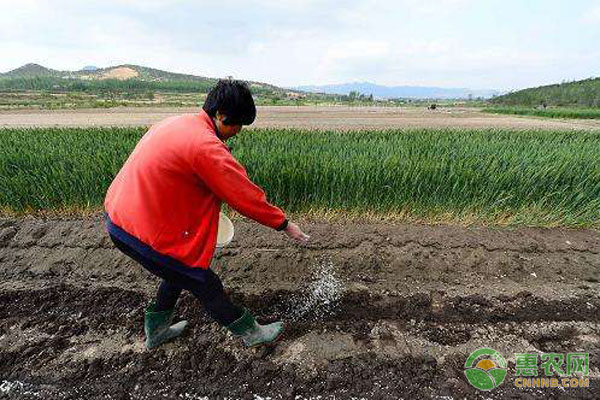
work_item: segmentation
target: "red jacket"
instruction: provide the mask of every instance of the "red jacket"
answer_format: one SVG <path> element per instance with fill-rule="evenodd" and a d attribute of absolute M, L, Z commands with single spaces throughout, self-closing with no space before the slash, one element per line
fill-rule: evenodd
<path fill-rule="evenodd" d="M 221 200 L 243 215 L 271 228 L 280 229 L 285 225 L 286 219 L 282 210 L 268 203 L 262 189 L 250 181 L 244 168 L 231 154 L 228 147 L 218 138 L 212 119 L 203 111 L 199 114 L 171 117 L 153 126 L 141 139 L 109 187 L 104 204 L 106 212 L 113 223 L 158 252 L 171 257 L 191 267 L 208 269 L 215 249 Z"/>

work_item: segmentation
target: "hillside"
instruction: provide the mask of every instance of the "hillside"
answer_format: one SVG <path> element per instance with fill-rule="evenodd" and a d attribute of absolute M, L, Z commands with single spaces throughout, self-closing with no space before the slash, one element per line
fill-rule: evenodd
<path fill-rule="evenodd" d="M 115 79 L 122 80 L 134 78 L 153 81 L 199 81 L 214 80 L 214 79 L 197 76 L 169 72 L 151 68 L 135 65 L 127 64 L 104 68 L 98 68 L 89 66 L 77 71 L 61 71 L 47 68 L 38 64 L 30 63 L 5 73 L 0 73 L 0 78 L 23 78 L 50 77 L 76 79 L 88 79 L 100 80 L 107 79 Z"/>
<path fill-rule="evenodd" d="M 67 92 L 76 90 L 85 91 L 122 89 L 133 90 L 137 89 L 144 90 L 187 92 L 205 92 L 216 83 L 217 78 L 213 78 L 177 73 L 136 65 L 126 64 L 103 68 L 91 68 L 87 67 L 76 71 L 61 71 L 47 68 L 37 64 L 31 63 L 5 73 L 0 73 L 0 90 L 50 90 Z M 259 82 L 249 82 L 254 92 L 260 93 L 265 92 L 286 93 L 291 91 L 270 84 Z"/>
<path fill-rule="evenodd" d="M 55 77 L 59 77 L 62 75 L 61 71 L 50 69 L 37 64 L 30 63 L 5 73 L 0 73 L 0 78 L 21 78 L 46 77 L 51 76 Z"/>
<path fill-rule="evenodd" d="M 496 97 L 490 103 L 501 105 L 520 106 L 536 106 L 545 104 L 548 106 L 567 106 L 590 107 L 600 107 L 600 78 L 593 78 L 584 80 L 550 85 L 526 89 Z"/>
<path fill-rule="evenodd" d="M 47 68 L 41 65 L 30 63 L 13 70 L 0 74 L 0 110 L 29 108 L 46 109 L 103 108 L 125 106 L 134 106 L 195 107 L 202 103 L 205 96 L 216 83 L 219 78 L 206 77 L 172 72 L 131 64 L 126 64 L 102 68 L 90 64 L 77 71 L 63 71 Z M 304 93 L 297 90 L 282 88 L 268 83 L 248 81 L 256 102 L 260 105 L 294 105 L 330 102 L 334 96 Z"/>

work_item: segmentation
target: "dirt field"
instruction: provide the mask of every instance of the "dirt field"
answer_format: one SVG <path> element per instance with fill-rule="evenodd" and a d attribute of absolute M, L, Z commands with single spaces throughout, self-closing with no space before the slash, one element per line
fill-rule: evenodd
<path fill-rule="evenodd" d="M 372 107 L 320 106 L 318 107 L 258 107 L 258 116 L 252 127 L 290 127 L 324 129 L 374 129 L 432 127 L 485 128 L 489 127 L 523 129 L 600 129 L 600 120 L 567 120 L 499 115 L 484 113 L 472 108 L 443 108 L 433 111 L 424 108 Z M 199 108 L 115 108 L 108 109 L 39 111 L 35 110 L 9 111 L 0 111 L 0 127 L 76 126 L 116 126 L 149 125 L 169 116 L 181 114 L 198 112 Z"/>
<path fill-rule="evenodd" d="M 103 231 L 100 217 L 76 220 L 0 219 L 0 398 L 113 399 L 292 398 L 408 398 L 499 398 L 525 396 L 540 398 L 600 398 L 600 233 L 591 230 L 462 228 L 458 227 L 354 223 L 341 225 L 305 224 L 313 242 L 304 248 L 293 245 L 280 233 L 237 219 L 236 238 L 215 260 L 215 267 L 236 300 L 251 308 L 263 321 L 285 318 L 289 326 L 285 337 L 272 352 L 245 351 L 232 337 L 205 316 L 200 304 L 186 292 L 178 305 L 179 316 L 191 321 L 186 334 L 175 342 L 148 352 L 143 347 L 143 309 L 154 293 L 158 281 L 115 250 Z M 515 389 L 515 353 L 570 352 L 590 352 L 590 388 Z M 478 347 L 491 347 L 502 353 L 509 363 L 507 378 L 501 386 L 488 393 L 471 388 L 463 373 L 466 356 Z"/>

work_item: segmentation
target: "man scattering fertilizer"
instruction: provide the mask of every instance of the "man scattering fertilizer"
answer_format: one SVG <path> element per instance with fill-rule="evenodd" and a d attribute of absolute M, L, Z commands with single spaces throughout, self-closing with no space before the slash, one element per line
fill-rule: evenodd
<path fill-rule="evenodd" d="M 286 233 L 289 237 L 304 243 L 309 239 L 296 224 L 287 220 L 283 211 L 267 202 L 265 192 L 250 180 L 243 166 L 233 157 L 224 141 L 238 134 L 244 125 L 252 124 L 256 115 L 256 108 L 249 89 L 245 83 L 222 79 L 208 94 L 200 114 L 171 117 L 151 127 L 138 143 L 109 188 L 105 199 L 106 227 L 115 246 L 155 275 L 162 278 L 156 299 L 145 310 L 146 348 L 152 348 L 180 335 L 187 324 L 185 320 L 171 326 L 175 305 L 182 289 L 188 290 L 201 301 L 210 316 L 242 340 L 247 347 L 272 343 L 278 338 L 284 328 L 281 321 L 266 325 L 259 325 L 247 309 L 234 305 L 226 295 L 219 277 L 209 268 L 216 244 L 220 209 L 222 200 L 243 215 L 264 225 Z"/>

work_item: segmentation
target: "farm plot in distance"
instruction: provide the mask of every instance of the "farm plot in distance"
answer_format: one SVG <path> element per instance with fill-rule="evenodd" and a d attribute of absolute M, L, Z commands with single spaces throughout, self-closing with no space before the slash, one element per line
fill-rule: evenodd
<path fill-rule="evenodd" d="M 259 106 L 257 118 L 251 128 L 272 127 L 285 128 L 332 129 L 375 129 L 422 128 L 459 128 L 482 129 L 488 128 L 519 129 L 585 130 L 600 129 L 600 120 L 554 120 L 532 117 L 523 117 L 485 113 L 476 108 L 444 107 L 429 111 L 423 107 L 360 107 L 338 106 Z M 0 127 L 39 127 L 62 126 L 78 127 L 91 126 L 127 126 L 150 125 L 167 117 L 184 113 L 197 113 L 200 108 L 166 108 L 121 107 L 108 109 L 54 110 L 28 110 L 0 111 Z"/>

